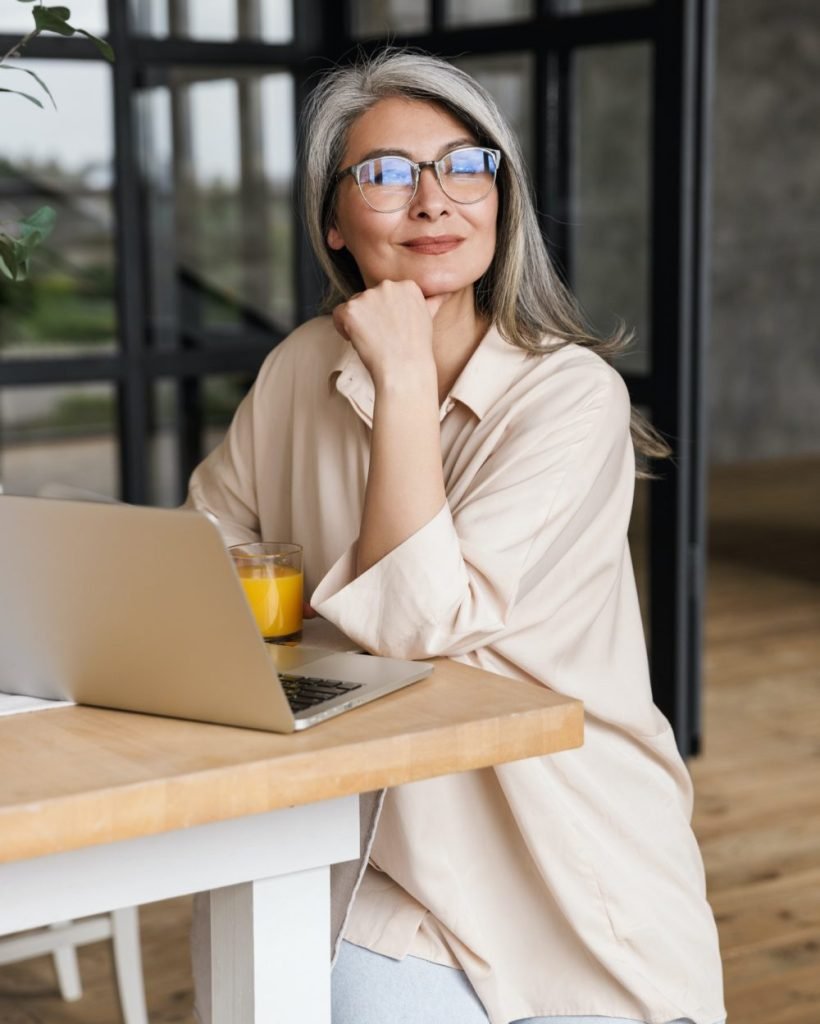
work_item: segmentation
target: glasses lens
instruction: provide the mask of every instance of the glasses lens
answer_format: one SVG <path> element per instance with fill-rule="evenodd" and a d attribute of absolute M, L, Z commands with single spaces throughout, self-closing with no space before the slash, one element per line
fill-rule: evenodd
<path fill-rule="evenodd" d="M 382 212 L 396 211 L 408 204 L 414 194 L 415 184 L 413 165 L 406 159 L 396 156 L 387 156 L 366 161 L 360 165 L 358 180 L 360 189 L 365 200 L 372 208 Z"/>
<path fill-rule="evenodd" d="M 486 197 L 492 189 L 496 178 L 497 166 L 495 155 L 491 151 L 477 147 L 460 149 L 445 155 L 438 163 L 441 184 L 446 194 L 453 200 L 463 203 L 476 202 Z"/>

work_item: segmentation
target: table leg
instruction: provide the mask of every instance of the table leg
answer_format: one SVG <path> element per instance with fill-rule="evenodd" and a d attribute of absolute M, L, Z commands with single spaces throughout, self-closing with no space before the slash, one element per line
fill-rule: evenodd
<path fill-rule="evenodd" d="M 14 862 L 0 864 L 0 935 L 190 893 L 210 893 L 209 901 L 218 918 L 213 937 L 216 953 L 203 962 L 218 975 L 218 982 L 205 988 L 216 993 L 215 1024 L 329 1024 L 330 896 L 330 865 L 357 858 L 360 838 L 358 797 L 350 796 Z"/>
<path fill-rule="evenodd" d="M 320 867 L 296 873 L 221 888 L 210 892 L 212 1024 L 293 1024 L 303 1021 L 313 1024 L 330 1024 L 329 867 Z"/>

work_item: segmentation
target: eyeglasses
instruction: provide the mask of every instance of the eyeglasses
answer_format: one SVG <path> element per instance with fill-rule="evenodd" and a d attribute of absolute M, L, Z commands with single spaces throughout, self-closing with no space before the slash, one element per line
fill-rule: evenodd
<path fill-rule="evenodd" d="M 386 155 L 369 159 L 340 170 L 334 178 L 337 182 L 349 174 L 354 178 L 365 202 L 375 211 L 387 213 L 399 211 L 409 205 L 416 194 L 422 169 L 429 167 L 433 169 L 439 186 L 450 199 L 461 204 L 471 204 L 479 202 L 488 196 L 494 185 L 502 153 L 498 150 L 480 147 L 462 147 L 449 152 L 437 160 L 416 163 L 400 155 Z"/>

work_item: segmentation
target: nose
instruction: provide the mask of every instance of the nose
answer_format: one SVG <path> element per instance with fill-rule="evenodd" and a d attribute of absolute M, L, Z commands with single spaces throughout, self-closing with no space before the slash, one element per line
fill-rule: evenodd
<path fill-rule="evenodd" d="M 439 184 L 434 167 L 430 166 L 423 166 L 420 172 L 416 193 L 410 206 L 410 216 L 435 219 L 449 211 L 450 201 Z"/>

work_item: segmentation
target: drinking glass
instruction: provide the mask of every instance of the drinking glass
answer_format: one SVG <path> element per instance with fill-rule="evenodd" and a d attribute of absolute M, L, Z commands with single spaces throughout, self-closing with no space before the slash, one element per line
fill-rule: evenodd
<path fill-rule="evenodd" d="M 279 542 L 255 542 L 231 546 L 229 550 L 246 597 L 262 636 L 267 642 L 284 643 L 301 640 L 303 608 L 303 548 L 298 544 Z"/>

